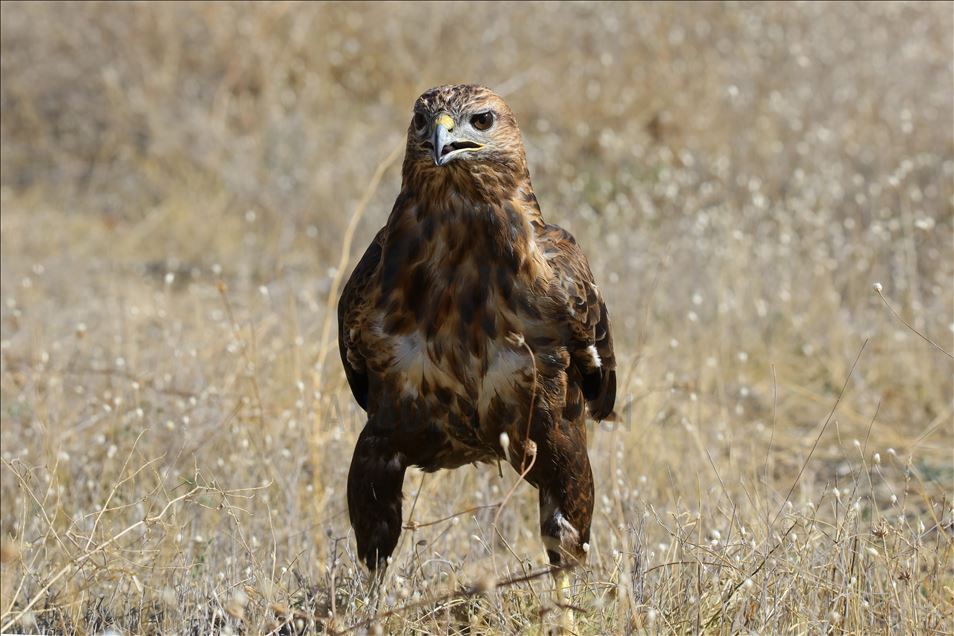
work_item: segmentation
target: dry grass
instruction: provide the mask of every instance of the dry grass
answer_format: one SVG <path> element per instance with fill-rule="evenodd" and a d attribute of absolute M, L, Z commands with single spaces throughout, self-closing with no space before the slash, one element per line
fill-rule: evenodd
<path fill-rule="evenodd" d="M 537 531 L 536 497 L 522 485 L 502 510 L 495 507 L 517 478 L 486 467 L 407 477 L 407 530 L 389 572 L 376 623 L 353 551 L 343 494 L 351 447 L 362 423 L 332 349 L 319 366 L 328 298 L 349 219 L 365 194 L 369 204 L 356 230 L 351 260 L 383 221 L 400 185 L 397 165 L 384 168 L 379 188 L 367 189 L 374 170 L 401 141 L 412 99 L 425 87 L 449 81 L 478 81 L 505 91 L 522 125 L 535 185 L 547 219 L 571 227 L 587 250 L 613 313 L 622 370 L 619 426 L 591 428 L 598 498 L 589 565 L 576 573 L 580 633 L 641 632 L 952 633 L 954 609 L 952 360 L 913 331 L 951 352 L 954 326 L 954 78 L 951 4 L 581 5 L 30 5 L 2 3 L 2 433 L 2 629 L 51 633 L 247 633 L 381 629 L 401 633 L 517 633 L 555 622 Z M 897 318 L 871 287 L 878 281 Z"/>

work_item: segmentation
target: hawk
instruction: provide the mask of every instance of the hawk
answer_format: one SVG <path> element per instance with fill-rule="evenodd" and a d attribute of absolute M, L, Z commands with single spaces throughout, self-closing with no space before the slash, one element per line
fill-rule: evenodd
<path fill-rule="evenodd" d="M 359 557 L 371 571 L 384 565 L 397 544 L 402 525 L 402 481 L 409 465 L 431 472 L 477 462 L 509 461 L 539 491 L 540 531 L 550 562 L 557 567 L 581 561 L 588 547 L 594 497 L 593 479 L 586 444 L 585 409 L 597 421 L 612 415 L 616 389 L 615 361 L 608 312 L 581 248 L 568 231 L 544 221 L 531 184 L 524 149 L 515 117 L 503 99 L 487 88 L 475 85 L 449 85 L 430 89 L 417 99 L 408 131 L 401 190 L 386 223 L 364 253 L 343 290 L 338 307 L 340 355 L 352 393 L 368 417 L 357 441 L 348 477 L 347 500 Z"/>

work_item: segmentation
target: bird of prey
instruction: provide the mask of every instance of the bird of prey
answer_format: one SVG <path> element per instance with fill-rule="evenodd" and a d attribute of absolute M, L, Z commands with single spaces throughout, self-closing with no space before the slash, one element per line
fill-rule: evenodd
<path fill-rule="evenodd" d="M 568 231 L 544 221 L 531 183 L 520 133 L 511 108 L 490 89 L 475 85 L 449 85 L 430 89 L 417 99 L 408 130 L 401 189 L 388 219 L 358 263 L 344 289 L 338 305 L 340 355 L 351 390 L 368 417 L 357 441 L 348 477 L 347 500 L 359 557 L 371 571 L 384 565 L 397 544 L 402 525 L 402 484 L 407 466 L 433 471 L 478 462 L 509 461 L 539 491 L 540 531 L 551 564 L 566 567 L 582 560 L 588 547 L 594 497 L 593 479 L 586 446 L 585 408 L 596 421 L 612 416 L 616 389 L 615 361 L 608 312 L 581 248 Z"/>

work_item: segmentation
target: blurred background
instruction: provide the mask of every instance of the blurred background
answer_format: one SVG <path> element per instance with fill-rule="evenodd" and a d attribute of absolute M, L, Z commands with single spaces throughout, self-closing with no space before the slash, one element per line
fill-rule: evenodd
<path fill-rule="evenodd" d="M 521 125 L 534 185 L 546 219 L 570 229 L 583 245 L 609 305 L 622 367 L 621 430 L 594 429 L 591 441 L 604 508 L 596 521 L 594 575 L 610 577 L 613 549 L 653 562 L 638 546 L 655 546 L 657 561 L 678 545 L 665 528 L 638 521 L 648 508 L 723 530 L 784 504 L 790 485 L 796 506 L 828 497 L 841 480 L 865 486 L 856 523 L 872 525 L 884 516 L 912 529 L 924 521 L 950 557 L 950 494 L 954 488 L 951 357 L 954 334 L 954 15 L 951 3 L 580 4 L 508 3 L 4 3 L 0 5 L 2 269 L 2 530 L 4 538 L 3 618 L 68 627 L 202 625 L 243 584 L 255 587 L 245 603 L 283 598 L 290 606 L 301 589 L 319 589 L 307 600 L 324 613 L 336 587 L 323 578 L 343 558 L 340 577 L 359 587 L 358 569 L 350 559 L 343 491 L 349 455 L 361 423 L 338 364 L 328 293 L 342 261 L 349 270 L 386 217 L 400 187 L 400 161 L 381 164 L 403 141 L 415 97 L 434 84 L 480 82 L 504 95 Z M 497 499 L 506 488 L 493 469 L 409 477 L 405 493 L 422 495 L 417 515 L 435 519 Z M 801 609 L 732 614 L 737 627 L 759 628 L 803 611 L 825 621 L 831 601 L 811 578 L 790 577 L 780 566 L 762 571 L 764 587 L 787 580 Z M 876 617 L 858 610 L 856 627 L 937 628 L 942 600 L 919 586 Z M 468 537 L 486 532 L 487 514 L 421 535 L 463 575 L 486 565 Z M 199 506 L 169 512 L 160 530 L 136 532 L 128 555 L 109 539 L 184 492 L 181 484 L 211 489 Z M 500 517 L 519 554 L 539 561 L 534 498 L 526 493 Z M 691 606 L 648 579 L 627 620 L 642 621 L 653 606 L 676 626 Z M 155 614 L 132 611 L 120 600 L 92 603 L 106 585 L 156 600 Z M 343 233 L 363 195 L 370 197 L 349 252 L 341 257 Z M 859 480 L 875 452 L 896 470 Z M 849 558 L 819 536 L 816 562 Z M 65 563 L 77 568 L 45 590 L 50 575 Z M 765 523 L 760 541 L 770 542 L 776 529 Z M 834 421 L 822 426 L 845 387 Z M 230 498 L 220 490 L 258 488 Z M 952 582 L 949 560 L 938 580 Z"/>

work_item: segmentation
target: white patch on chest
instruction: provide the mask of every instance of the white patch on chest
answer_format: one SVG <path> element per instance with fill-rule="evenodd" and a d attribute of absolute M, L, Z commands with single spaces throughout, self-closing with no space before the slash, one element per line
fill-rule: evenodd
<path fill-rule="evenodd" d="M 507 348 L 498 349 L 494 347 L 491 351 L 492 359 L 488 367 L 487 373 L 482 378 L 479 392 L 478 409 L 480 416 L 485 415 L 493 398 L 498 395 L 506 397 L 513 393 L 515 385 L 524 378 L 524 373 L 529 367 L 531 363 L 526 352 Z"/>
<path fill-rule="evenodd" d="M 420 332 L 414 332 L 407 335 L 391 337 L 393 356 L 391 370 L 399 373 L 403 376 L 402 389 L 402 395 L 416 399 L 419 395 L 419 388 L 425 379 L 431 387 L 442 387 L 459 394 L 466 394 L 461 382 L 435 363 L 428 350 L 428 343 Z"/>
<path fill-rule="evenodd" d="M 433 359 L 428 350 L 428 342 L 419 331 L 406 335 L 389 337 L 393 352 L 390 372 L 401 374 L 401 395 L 417 399 L 420 395 L 420 387 L 425 379 L 432 388 L 443 387 L 459 395 L 471 395 L 466 386 L 475 387 L 478 397 L 476 407 L 480 416 L 484 416 L 489 408 L 492 399 L 498 396 L 509 401 L 517 385 L 525 383 L 532 363 L 524 351 L 488 343 L 487 354 L 489 358 L 486 374 L 476 377 L 477 370 L 482 366 L 479 360 L 471 359 L 462 366 L 476 375 L 463 378 L 457 378 Z"/>
<path fill-rule="evenodd" d="M 423 340 L 417 332 L 404 336 L 399 336 L 394 339 L 394 350 L 393 369 L 403 374 L 402 391 L 402 396 L 416 398 L 419 394 L 419 387 L 423 379 L 427 357 Z"/>

